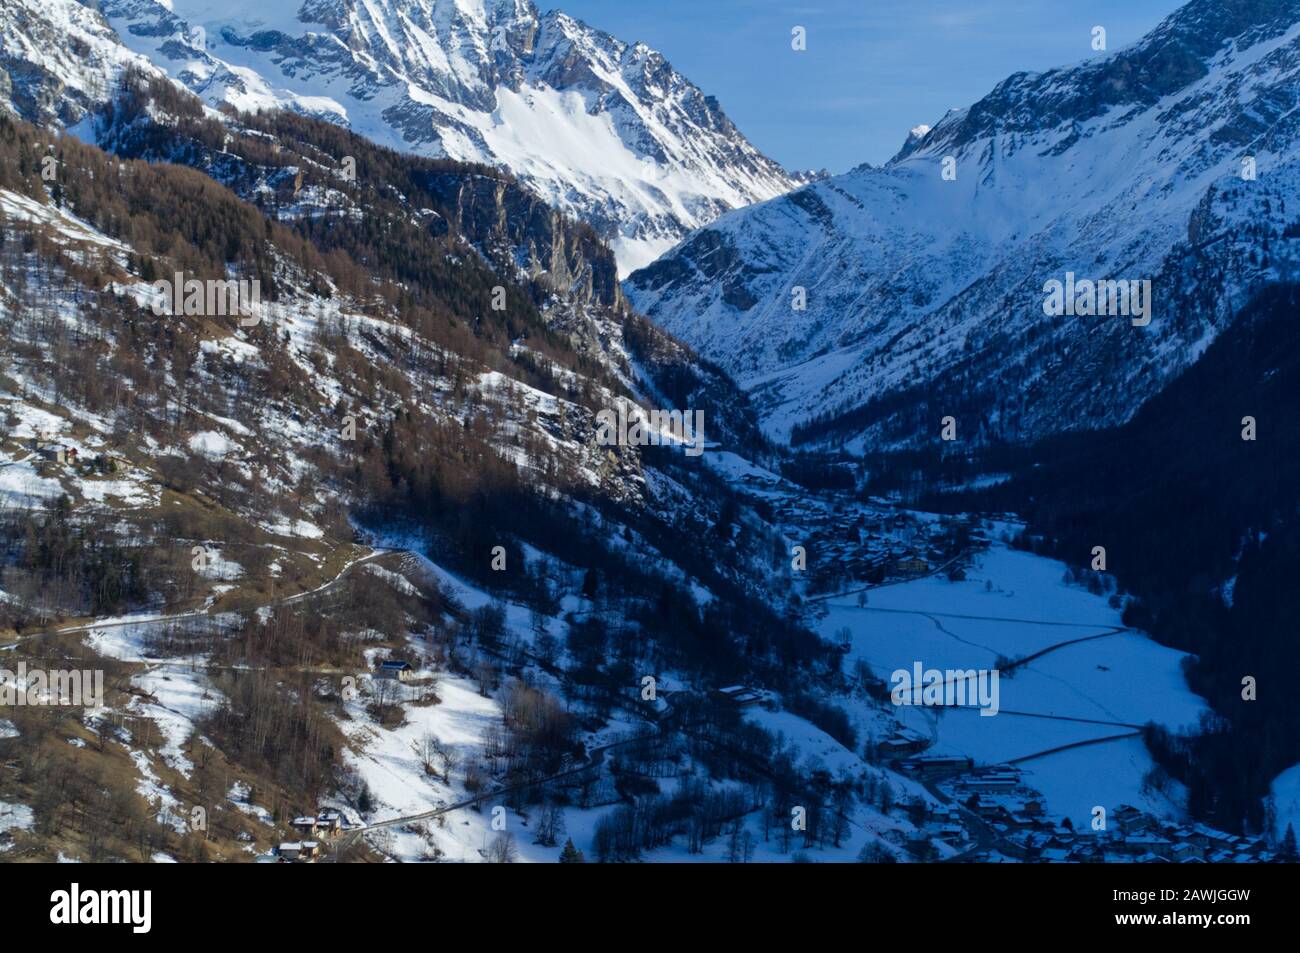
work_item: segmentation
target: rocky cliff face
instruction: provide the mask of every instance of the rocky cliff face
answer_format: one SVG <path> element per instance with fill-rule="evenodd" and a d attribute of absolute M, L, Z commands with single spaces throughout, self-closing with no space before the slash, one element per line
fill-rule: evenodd
<path fill-rule="evenodd" d="M 111 95 L 114 81 L 128 64 L 141 62 L 121 42 L 114 30 L 97 10 L 70 0 L 7 0 L 0 8 L 0 109 L 37 123 L 70 126 L 82 120 L 88 111 Z"/>
<path fill-rule="evenodd" d="M 431 172 L 423 180 L 423 184 L 453 209 L 461 228 L 487 252 L 513 264 L 521 271 L 540 280 L 556 292 L 574 295 L 584 302 L 606 307 L 623 307 L 624 300 L 613 255 L 591 228 L 574 221 L 507 176 L 487 174 L 471 175 Z"/>

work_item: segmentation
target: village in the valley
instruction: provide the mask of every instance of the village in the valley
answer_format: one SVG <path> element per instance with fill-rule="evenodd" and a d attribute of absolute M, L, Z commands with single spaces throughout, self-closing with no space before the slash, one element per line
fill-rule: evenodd
<path fill-rule="evenodd" d="M 923 785 L 932 797 L 925 821 L 907 847 L 914 856 L 931 855 L 931 844 L 942 845 L 937 859 L 974 862 L 1067 862 L 1208 863 L 1270 861 L 1274 855 L 1263 836 L 1236 836 L 1199 824 L 1174 823 L 1125 802 L 1108 811 L 1098 806 L 1086 826 L 1052 814 L 1024 770 L 1007 763 L 983 763 L 969 756 L 927 753 L 934 741 L 922 731 L 901 725 L 875 745 L 875 757 L 898 774 Z M 809 601 L 840 598 L 864 605 L 874 589 L 933 576 L 963 582 L 973 554 L 987 548 L 1005 528 L 991 521 L 968 516 L 945 517 L 902 509 L 889 499 L 873 498 L 862 504 L 846 507 L 843 495 L 812 493 L 756 468 L 740 475 L 739 484 L 770 507 L 774 520 L 789 537 L 804 540 L 809 553 Z M 744 706 L 763 704 L 761 693 L 737 691 L 735 703 Z"/>

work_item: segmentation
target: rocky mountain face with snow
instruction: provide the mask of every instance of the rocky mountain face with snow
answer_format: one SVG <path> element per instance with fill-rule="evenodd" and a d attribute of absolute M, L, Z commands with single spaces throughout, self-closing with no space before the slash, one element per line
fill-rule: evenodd
<path fill-rule="evenodd" d="M 34 122 L 73 125 L 112 94 L 112 85 L 123 69 L 142 60 L 123 46 L 117 34 L 96 9 L 70 0 L 58 0 L 51 4 L 15 0 L 0 5 L 0 108 Z"/>
<path fill-rule="evenodd" d="M 1300 4 L 1292 0 L 1193 0 L 1134 46 L 1046 73 L 1016 73 L 977 103 L 912 132 L 900 153 L 882 168 L 867 166 L 722 217 L 625 282 L 634 305 L 723 365 L 757 398 L 768 432 L 803 445 L 844 445 L 857 451 L 938 440 L 943 416 L 955 417 L 959 439 L 1026 441 L 1058 431 L 1120 423 L 1204 351 L 1255 289 L 1295 273 L 1295 198 L 1300 181 Z M 1079 279 L 1152 282 L 1150 323 L 1084 312 L 1045 315 L 1047 281 L 1067 282 L 1067 272 Z"/>
<path fill-rule="evenodd" d="M 56 3 L 54 9 L 18 0 L 9 25 L 22 42 L 0 56 L 0 66 L 20 73 L 37 68 L 57 77 L 84 69 L 30 55 L 30 47 L 58 48 L 52 36 L 38 42 L 22 33 L 24 24 L 112 36 L 214 106 L 225 104 L 241 109 L 286 108 L 344 125 L 376 142 L 426 156 L 480 162 L 508 169 L 558 208 L 589 223 L 612 244 L 624 273 L 651 261 L 690 232 L 728 210 L 779 195 L 802 181 L 753 148 L 716 103 L 676 71 L 661 54 L 640 43 L 628 44 L 557 11 L 541 14 L 531 0 L 313 0 L 298 5 L 200 0 L 106 0 L 99 4 L 109 28 L 77 3 Z M 113 49 L 99 55 L 116 60 L 126 51 Z"/>

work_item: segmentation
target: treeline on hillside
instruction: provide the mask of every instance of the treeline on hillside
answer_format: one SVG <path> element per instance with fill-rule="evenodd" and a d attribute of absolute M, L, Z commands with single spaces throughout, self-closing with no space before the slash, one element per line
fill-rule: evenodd
<path fill-rule="evenodd" d="M 973 368 L 973 361 L 967 357 L 943 374 L 924 383 L 900 389 L 855 405 L 833 409 L 798 423 L 792 428 L 790 442 L 793 448 L 822 445 L 834 447 L 862 435 L 864 431 L 873 431 L 873 443 L 886 445 L 907 443 L 918 433 L 933 433 L 937 440 L 945 408 L 963 407 L 963 420 L 984 422 L 996 407 L 988 397 L 978 401 L 974 396 L 979 379 Z M 985 432 L 982 422 L 978 431 L 963 436 L 982 441 L 998 437 L 993 432 Z"/>
<path fill-rule="evenodd" d="M 188 278 L 258 280 L 261 300 L 274 301 L 282 297 L 284 280 L 302 285 L 300 290 L 325 298 L 349 297 L 358 311 L 389 311 L 434 344 L 470 363 L 506 370 L 533 383 L 554 384 L 554 376 L 517 363 L 510 353 L 512 342 L 523 339 L 558 365 L 592 376 L 599 369 L 554 338 L 530 297 L 511 277 L 502 277 L 466 248 L 450 255 L 446 242 L 411 224 L 395 198 L 384 208 L 368 205 L 366 215 L 328 218 L 323 230 L 307 219 L 284 226 L 201 171 L 176 164 L 115 158 L 70 136 L 58 136 L 9 117 L 0 117 L 0 187 L 67 211 L 135 249 L 126 257 L 129 274 L 144 282 L 170 278 L 178 270 Z M 104 248 L 89 267 L 61 252 L 57 243 L 45 242 L 41 256 L 97 288 L 128 277 Z M 230 137 L 230 144 L 267 151 L 266 143 L 248 135 Z M 127 82 L 119 108 L 125 111 L 135 96 L 146 96 Z M 382 247 L 370 245 L 355 228 L 374 229 Z M 497 287 L 505 289 L 505 310 L 492 308 Z M 153 90 L 171 106 L 180 91 Z M 588 393 L 576 390 L 569 399 L 590 401 Z M 176 159 L 188 158 L 178 137 Z M 143 113 L 150 100 L 143 98 L 134 107 Z M 279 161 L 286 164 L 294 157 L 286 152 Z M 216 132 L 204 126 L 204 135 L 210 139 Z"/>
<path fill-rule="evenodd" d="M 375 502 L 357 513 L 362 522 L 373 524 L 403 520 L 433 531 L 435 558 L 483 586 L 515 595 L 541 611 L 554 612 L 556 593 L 528 568 L 524 542 L 585 573 L 584 594 L 639 624 L 638 644 L 661 653 L 657 661 L 707 673 L 709 680 L 733 678 L 758 667 L 782 683 L 797 671 L 831 671 L 840 657 L 811 632 L 775 614 L 719 569 L 716 547 L 727 544 L 727 532 L 688 532 L 648 515 L 638 523 L 638 532 L 656 549 L 721 597 L 703 606 L 679 584 L 634 555 L 624 555 L 606 539 L 607 530 L 585 527 L 576 519 L 569 503 L 547 499 L 475 429 L 399 415 L 377 440 L 372 438 L 361 448 L 351 474 L 358 497 Z M 628 517 L 613 503 L 582 491 L 582 480 L 569 485 L 576 498 L 612 521 Z M 500 545 L 505 551 L 505 570 L 493 569 L 493 550 Z M 720 484 L 703 498 L 718 501 L 728 491 Z M 602 652 L 592 653 L 605 664 Z"/>
<path fill-rule="evenodd" d="M 276 300 L 277 292 L 273 244 L 296 253 L 305 267 L 327 273 L 324 261 L 300 239 L 272 223 L 201 172 L 184 167 L 120 161 L 69 136 L 58 136 L 20 121 L 0 115 L 0 187 L 74 213 L 111 238 L 120 240 L 142 251 L 142 267 L 158 272 L 144 280 L 170 276 L 169 268 L 207 279 L 227 279 L 227 267 L 233 267 L 245 278 L 259 280 L 264 300 Z"/>
<path fill-rule="evenodd" d="M 318 675 L 308 672 L 236 669 L 212 674 L 212 680 L 221 700 L 199 723 L 200 730 L 229 758 L 301 797 L 309 805 L 334 786 L 346 741 L 334 716 L 315 699 Z"/>
<path fill-rule="evenodd" d="M 857 472 L 859 468 L 855 462 L 846 457 L 826 455 L 798 454 L 783 462 L 781 468 L 782 476 L 806 488 L 817 491 L 826 490 L 853 492 L 857 487 Z"/>
<path fill-rule="evenodd" d="M 405 323 L 457 353 L 499 370 L 515 365 L 514 375 L 537 387 L 555 381 L 512 358 L 511 343 L 522 340 L 545 359 L 588 378 L 600 376 L 600 364 L 577 351 L 546 325 L 538 310 L 552 289 L 520 278 L 508 257 L 489 265 L 470 246 L 487 253 L 507 236 L 496 233 L 497 215 L 467 220 L 455 208 L 456 188 L 484 181 L 510 191 L 517 203 L 555 214 L 506 173 L 489 167 L 399 154 L 328 122 L 279 111 L 237 114 L 224 123 L 203 114 L 195 97 L 169 82 L 127 71 L 118 98 L 105 110 L 103 142 L 119 156 L 194 165 L 247 199 L 322 254 L 341 290 L 363 302 L 377 291 L 400 312 Z M 587 226 L 565 220 L 553 224 L 578 254 L 613 272 L 612 256 Z M 309 194 L 319 201 L 335 195 L 339 207 L 298 209 Z M 493 288 L 505 289 L 504 308 L 494 308 Z M 154 111 L 169 117 L 166 125 L 154 121 Z M 606 304 L 614 304 L 618 292 L 609 290 Z"/>
<path fill-rule="evenodd" d="M 332 123 L 282 111 L 232 114 L 233 128 L 203 114 L 193 96 L 160 79 L 128 73 L 121 94 L 105 118 L 105 140 L 118 155 L 195 165 L 250 199 L 329 256 L 339 252 L 347 256 L 331 263 L 344 274 L 358 267 L 404 288 L 414 300 L 398 302 L 405 311 L 433 289 L 485 344 L 489 353 L 458 343 L 454 349 L 499 369 L 512 364 L 512 377 L 596 409 L 592 400 L 555 368 L 566 369 L 620 391 L 619 381 L 605 373 L 600 363 L 542 320 L 537 310 L 559 289 L 550 273 L 519 275 L 513 247 L 528 247 L 544 257 L 548 247 L 555 248 L 566 267 L 585 271 L 592 302 L 620 317 L 628 347 L 654 377 L 652 383 L 674 407 L 706 409 L 710 438 L 742 443 L 753 454 L 773 452 L 746 397 L 721 371 L 625 307 L 612 254 L 589 225 L 563 217 L 503 170 L 450 160 L 421 158 L 384 148 Z M 339 195 L 340 207 L 300 211 L 297 206 L 314 188 L 316 196 Z M 482 291 L 499 283 L 507 292 L 504 310 L 492 310 Z M 465 248 L 464 241 L 489 257 L 490 266 Z M 169 116 L 166 127 L 152 120 L 153 110 Z M 523 340 L 528 349 L 510 348 Z"/>
<path fill-rule="evenodd" d="M 106 615 L 145 601 L 154 585 L 174 572 L 179 554 L 126 545 L 117 534 L 73 522 L 71 501 L 64 495 L 43 512 L 7 510 L 0 517 L 0 587 L 9 597 L 0 603 L 0 626 L 24 630 L 67 614 Z"/>
<path fill-rule="evenodd" d="M 700 854 L 712 842 L 724 839 L 723 856 L 731 863 L 749 862 L 759 845 L 801 859 L 802 850 L 840 848 L 851 834 L 854 814 L 863 803 L 887 815 L 900 808 L 888 779 L 873 772 L 852 776 L 805 763 L 799 747 L 726 709 L 697 698 L 675 701 L 670 722 L 673 732 L 661 731 L 613 754 L 611 771 L 623 804 L 600 818 L 592 836 L 593 859 L 603 862 L 634 861 L 645 852 L 677 841 L 691 854 Z M 893 852 L 869 838 L 864 857 L 876 861 L 894 861 Z M 692 761 L 703 768 L 709 779 L 734 782 L 726 785 L 704 782 L 693 772 Z M 801 807 L 804 824 L 798 831 L 791 822 L 794 810 Z M 758 820 L 758 838 L 748 829 L 750 820 Z M 907 806 L 909 814 L 916 820 L 914 806 Z"/>

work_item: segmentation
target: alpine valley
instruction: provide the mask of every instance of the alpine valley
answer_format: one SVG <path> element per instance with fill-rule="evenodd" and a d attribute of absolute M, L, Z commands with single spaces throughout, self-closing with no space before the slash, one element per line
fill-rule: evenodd
<path fill-rule="evenodd" d="M 792 173 L 764 155 L 662 54 L 526 0 L 0 0 L 0 699 L 0 814 L 0 861 L 1238 861 L 1295 860 L 1300 803 L 1300 725 L 1280 674 L 1300 668 L 1294 573 L 1300 563 L 1300 344 L 1295 328 L 1300 226 L 1300 0 L 1192 0 L 1136 45 L 1042 74 L 1015 73 L 973 105 L 916 128 L 890 162 L 837 175 Z M 1133 313 L 1098 314 L 1110 288 Z M 905 705 L 893 696 L 899 673 L 918 682 Z"/>

